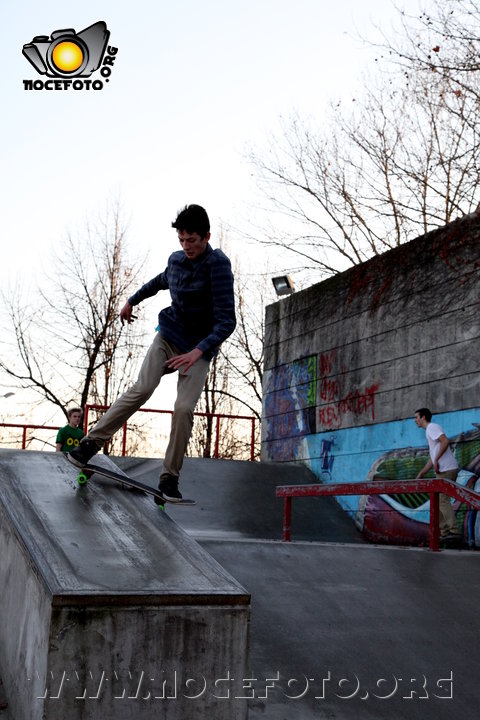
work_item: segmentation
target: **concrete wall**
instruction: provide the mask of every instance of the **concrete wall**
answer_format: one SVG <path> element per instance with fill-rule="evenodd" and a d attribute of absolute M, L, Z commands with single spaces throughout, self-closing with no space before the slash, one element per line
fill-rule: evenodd
<path fill-rule="evenodd" d="M 247 707 L 241 684 L 247 674 L 249 595 L 225 570 L 146 496 L 119 488 L 117 483 L 104 479 L 90 480 L 87 487 L 79 489 L 76 482 L 77 471 L 59 454 L 0 450 L 0 669 L 12 717 L 16 720 L 81 720 L 88 718 L 144 719 L 225 718 L 246 719 Z"/>
<path fill-rule="evenodd" d="M 417 407 L 429 406 L 450 437 L 462 434 L 462 462 L 467 465 L 477 446 L 466 446 L 476 432 L 472 423 L 480 422 L 480 356 L 477 349 L 480 332 L 479 282 L 480 276 L 480 220 L 476 213 L 408 243 L 266 308 L 265 366 L 262 441 L 262 460 L 305 462 L 324 482 L 364 480 L 383 457 L 399 451 L 403 458 L 396 471 L 408 477 L 419 468 L 425 453 L 404 453 L 405 448 L 424 448 L 426 435 L 414 425 L 412 417 Z M 359 498 L 341 498 L 340 503 L 355 516 L 359 509 Z"/>
<path fill-rule="evenodd" d="M 0 672 L 4 683 L 12 718 L 26 717 L 22 707 L 29 692 L 28 686 L 35 671 L 42 678 L 46 678 L 47 672 L 49 634 L 50 624 L 51 600 L 38 574 L 32 570 L 27 550 L 12 531 L 9 517 L 4 506 L 0 503 L 0 549 L 1 553 L 0 574 L 1 601 L 0 606 L 0 625 L 1 629 L 0 646 Z M 31 703 L 29 709 L 31 720 L 42 720 L 42 708 L 40 703 Z M 16 687 L 22 688 L 22 694 L 17 703 L 17 693 L 9 691 Z"/>

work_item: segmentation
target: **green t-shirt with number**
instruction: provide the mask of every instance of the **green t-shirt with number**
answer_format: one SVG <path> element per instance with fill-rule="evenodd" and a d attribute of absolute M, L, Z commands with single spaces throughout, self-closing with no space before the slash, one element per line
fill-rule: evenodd
<path fill-rule="evenodd" d="M 74 428 L 67 424 L 65 427 L 59 429 L 57 434 L 56 443 L 61 443 L 62 445 L 61 452 L 69 452 L 79 445 L 80 440 L 84 437 L 85 434 L 81 428 Z"/>

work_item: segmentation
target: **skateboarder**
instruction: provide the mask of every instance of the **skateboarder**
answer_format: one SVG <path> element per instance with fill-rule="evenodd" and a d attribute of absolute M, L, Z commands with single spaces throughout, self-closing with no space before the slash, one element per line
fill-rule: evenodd
<path fill-rule="evenodd" d="M 416 478 L 421 478 L 433 467 L 436 477 L 442 477 L 455 481 L 459 471 L 458 464 L 449 446 L 449 441 L 440 425 L 436 423 L 431 422 L 432 414 L 428 408 L 421 408 L 415 412 L 414 418 L 416 425 L 424 429 L 429 448 L 430 459 L 418 474 Z M 448 541 L 461 539 L 450 497 L 439 492 L 440 539 Z"/>
<path fill-rule="evenodd" d="M 159 313 L 157 333 L 143 363 L 136 383 L 119 398 L 68 457 L 77 467 L 83 467 L 103 445 L 153 393 L 164 374 L 178 370 L 177 394 L 170 435 L 159 483 L 160 492 L 169 500 L 180 500 L 182 496 L 178 488 L 179 476 L 192 428 L 194 409 L 204 387 L 210 361 L 218 352 L 219 346 L 233 331 L 236 325 L 234 302 L 233 279 L 230 261 L 223 252 L 210 246 L 210 224 L 206 210 L 198 205 L 188 205 L 178 215 L 172 226 L 176 230 L 182 250 L 171 253 L 166 270 L 144 285 L 130 297 L 120 312 L 121 322 L 131 323 L 135 317 L 132 313 L 133 307 L 162 290 L 170 290 L 171 305 Z"/>
<path fill-rule="evenodd" d="M 67 415 L 69 421 L 67 425 L 59 429 L 56 438 L 56 452 L 70 452 L 78 446 L 85 433 L 83 431 L 79 426 L 82 418 L 82 409 L 76 407 L 68 410 Z"/>

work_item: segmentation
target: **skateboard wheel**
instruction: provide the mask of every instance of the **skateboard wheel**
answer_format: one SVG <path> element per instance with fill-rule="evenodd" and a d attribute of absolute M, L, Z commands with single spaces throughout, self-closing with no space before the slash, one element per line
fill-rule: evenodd
<path fill-rule="evenodd" d="M 79 485 L 82 486 L 86 484 L 87 482 L 87 476 L 84 472 L 80 472 L 77 479 Z"/>

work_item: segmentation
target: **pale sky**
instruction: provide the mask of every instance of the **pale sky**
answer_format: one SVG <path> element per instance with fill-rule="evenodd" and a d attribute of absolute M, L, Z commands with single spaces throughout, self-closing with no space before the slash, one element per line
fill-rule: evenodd
<path fill-rule="evenodd" d="M 15 3 L 1 0 L 3 36 L 0 51 L 2 82 L 0 207 L 3 256 L 2 275 L 47 263 L 52 246 L 103 209 L 109 198 L 120 196 L 130 223 L 130 239 L 140 248 L 151 249 L 152 262 L 163 264 L 175 241 L 169 228 L 177 209 L 190 201 L 206 205 L 214 227 L 221 219 L 232 226 L 255 196 L 255 188 L 244 155 L 248 144 L 263 145 L 281 115 L 287 116 L 294 110 L 321 116 L 330 99 L 355 93 L 360 70 L 372 57 L 354 38 L 357 27 L 365 34 L 374 22 L 388 29 L 396 12 L 387 0 L 294 0 L 203 0 L 151 0 L 72 3 L 58 0 L 19 0 Z M 102 91 L 24 91 L 23 79 L 41 79 L 20 51 L 35 36 L 70 27 L 79 31 L 103 19 L 111 33 L 109 43 L 119 49 L 109 82 Z M 417 0 L 400 0 L 399 5 L 414 11 L 418 6 Z"/>
<path fill-rule="evenodd" d="M 206 206 L 212 220 L 213 244 L 220 222 L 236 227 L 257 198 L 250 168 L 244 158 L 248 145 L 262 146 L 280 119 L 294 112 L 321 117 L 331 99 L 354 97 L 361 71 L 371 65 L 373 55 L 355 39 L 359 31 L 366 36 L 374 23 L 388 32 L 397 14 L 389 0 L 237 0 L 139 0 L 134 3 L 121 0 L 70 2 L 55 0 L 0 0 L 3 33 L 0 48 L 2 79 L 0 207 L 2 259 L 0 277 L 3 286 L 19 274 L 39 276 L 67 232 L 83 228 L 86 219 L 101 214 L 107 202 L 119 196 L 129 223 L 129 242 L 141 253 L 149 251 L 150 262 L 145 281 L 164 269 L 169 253 L 176 248 L 176 236 L 169 226 L 178 209 L 191 201 Z M 38 35 L 49 35 L 56 29 L 73 28 L 78 32 L 102 19 L 110 31 L 109 45 L 119 48 L 110 80 L 101 91 L 25 91 L 22 81 L 42 79 L 22 54 L 22 46 Z M 397 0 L 399 6 L 413 13 L 418 9 L 418 0 Z"/>

